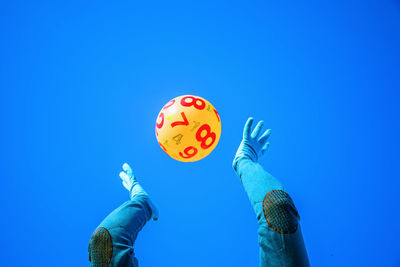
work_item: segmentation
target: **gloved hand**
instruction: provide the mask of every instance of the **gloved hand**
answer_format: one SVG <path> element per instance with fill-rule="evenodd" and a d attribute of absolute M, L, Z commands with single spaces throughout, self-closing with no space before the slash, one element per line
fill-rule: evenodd
<path fill-rule="evenodd" d="M 124 163 L 122 167 L 124 171 L 120 172 L 119 176 L 122 180 L 123 185 L 129 192 L 131 200 L 132 199 L 136 196 L 140 195 L 144 195 L 148 197 L 147 193 L 138 182 L 130 166 L 126 163 Z M 150 199 L 151 198 L 147 198 L 147 201 L 152 211 L 152 216 L 153 220 L 158 220 L 159 214 L 158 210 Z"/>
<path fill-rule="evenodd" d="M 255 162 L 257 162 L 259 157 L 261 157 L 267 149 L 269 145 L 267 141 L 271 133 L 271 129 L 266 130 L 259 138 L 259 136 L 264 123 L 262 120 L 258 123 L 252 133 L 250 134 L 253 121 L 253 117 L 249 117 L 245 125 L 243 133 L 243 138 L 233 161 L 233 167 L 236 172 L 238 160 L 241 158 L 246 157 L 250 159 Z"/>

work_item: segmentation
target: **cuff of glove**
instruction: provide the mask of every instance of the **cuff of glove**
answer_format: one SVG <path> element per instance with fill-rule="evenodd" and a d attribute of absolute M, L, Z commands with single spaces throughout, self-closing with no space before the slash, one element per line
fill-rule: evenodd
<path fill-rule="evenodd" d="M 147 193 L 141 186 L 138 182 L 134 182 L 129 192 L 130 197 L 132 200 L 135 196 L 140 195 L 147 195 L 145 196 L 149 195 Z"/>
<path fill-rule="evenodd" d="M 238 175 L 239 173 L 239 164 L 240 162 L 245 160 L 249 160 L 253 162 L 257 162 L 258 161 L 248 155 L 243 153 L 243 154 L 241 153 L 236 155 L 233 161 L 233 165 L 232 166 L 234 170 Z"/>
<path fill-rule="evenodd" d="M 250 145 L 246 143 L 242 142 L 239 147 L 237 152 L 236 157 L 241 156 L 245 156 L 249 158 L 253 161 L 255 162 L 258 161 L 258 155 L 254 148 Z"/>
<path fill-rule="evenodd" d="M 254 162 L 257 162 L 258 160 L 258 156 L 255 150 L 249 145 L 247 145 L 242 142 L 240 145 L 233 161 L 233 169 L 237 172 L 238 167 L 238 163 L 240 159 L 247 158 Z"/>

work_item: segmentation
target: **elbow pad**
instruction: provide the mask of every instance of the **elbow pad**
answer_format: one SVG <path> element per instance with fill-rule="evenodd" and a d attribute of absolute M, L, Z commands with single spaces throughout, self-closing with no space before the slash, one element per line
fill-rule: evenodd
<path fill-rule="evenodd" d="M 110 264 L 113 252 L 113 246 L 111 236 L 107 229 L 103 227 L 98 227 L 95 231 L 92 236 L 89 245 L 89 259 L 91 262 L 91 266 L 106 267 Z"/>
<path fill-rule="evenodd" d="M 263 210 L 265 218 L 270 228 L 277 232 L 281 234 L 291 234 L 297 232 L 298 222 L 300 218 L 297 210 L 291 198 L 288 193 L 282 190 L 272 190 L 268 192 L 263 201 Z"/>

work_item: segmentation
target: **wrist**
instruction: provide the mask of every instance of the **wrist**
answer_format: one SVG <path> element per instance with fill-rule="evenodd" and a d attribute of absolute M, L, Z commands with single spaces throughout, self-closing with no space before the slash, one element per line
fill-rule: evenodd
<path fill-rule="evenodd" d="M 241 163 L 246 161 L 257 162 L 256 160 L 247 154 L 245 153 L 237 153 L 233 161 L 233 165 L 232 166 L 234 170 L 237 174 L 239 174 L 240 164 Z"/>
<path fill-rule="evenodd" d="M 137 181 L 135 181 L 132 186 L 129 192 L 130 197 L 132 200 L 135 196 L 140 195 L 147 195 L 147 193 Z"/>
<path fill-rule="evenodd" d="M 237 168 L 236 166 L 238 161 L 241 158 L 247 158 L 254 162 L 257 162 L 258 160 L 258 155 L 254 148 L 246 142 L 244 141 L 242 141 L 238 149 L 234 159 L 234 164 L 233 164 L 235 171 Z"/>

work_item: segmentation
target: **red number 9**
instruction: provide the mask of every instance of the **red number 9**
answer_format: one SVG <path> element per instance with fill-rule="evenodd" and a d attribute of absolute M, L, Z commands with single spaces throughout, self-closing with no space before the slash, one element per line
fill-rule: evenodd
<path fill-rule="evenodd" d="M 184 151 L 185 155 L 182 154 L 182 152 L 179 152 L 179 155 L 183 158 L 187 158 L 185 159 L 191 158 L 196 155 L 198 151 L 197 148 L 193 147 L 194 146 L 190 146 L 184 149 Z M 189 151 L 192 151 L 190 154 Z"/>
<path fill-rule="evenodd" d="M 216 134 L 213 132 L 211 132 L 211 129 L 209 125 L 207 124 L 203 124 L 198 130 L 196 134 L 196 138 L 200 143 L 201 141 L 201 146 L 203 149 L 207 149 L 213 145 L 216 140 Z M 210 137 L 212 139 L 211 143 L 207 145 L 206 142 Z M 206 135 L 204 136 L 202 136 L 203 131 L 206 131 Z"/>
<path fill-rule="evenodd" d="M 192 96 L 187 96 L 181 99 L 181 105 L 187 107 L 193 106 L 193 104 L 196 109 L 203 110 L 205 108 L 206 104 L 201 98 L 196 98 Z M 185 99 L 191 99 L 191 101 L 189 103 L 185 101 L 187 100 Z M 198 100 L 201 103 L 199 104 L 198 105 Z"/>

